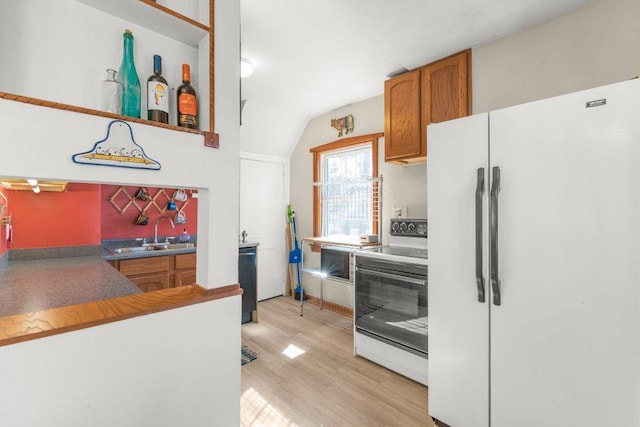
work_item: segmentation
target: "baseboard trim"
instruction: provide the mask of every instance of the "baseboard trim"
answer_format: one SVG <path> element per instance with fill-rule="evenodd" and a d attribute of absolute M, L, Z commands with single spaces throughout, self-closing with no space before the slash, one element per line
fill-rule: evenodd
<path fill-rule="evenodd" d="M 336 303 L 325 300 L 323 304 L 323 308 L 346 316 L 352 318 L 353 318 L 353 309 Z M 306 301 L 314 305 L 320 306 L 320 299 L 314 296 L 307 294 L 306 293 L 305 298 L 309 298 Z"/>

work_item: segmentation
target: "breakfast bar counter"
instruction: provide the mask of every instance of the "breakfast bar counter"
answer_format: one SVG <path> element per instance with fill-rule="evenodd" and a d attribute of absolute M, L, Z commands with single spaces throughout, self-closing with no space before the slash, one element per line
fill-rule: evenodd
<path fill-rule="evenodd" d="M 0 317 L 32 312 L 103 300 L 142 293 L 140 289 L 116 270 L 99 256 L 80 256 L 76 257 L 52 258 L 33 260 L 11 260 L 0 268 Z"/>

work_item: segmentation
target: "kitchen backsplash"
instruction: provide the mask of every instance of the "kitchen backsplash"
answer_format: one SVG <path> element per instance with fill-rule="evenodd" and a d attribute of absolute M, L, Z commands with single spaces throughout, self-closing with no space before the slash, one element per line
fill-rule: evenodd
<path fill-rule="evenodd" d="M 101 214 L 101 240 L 143 237 L 152 237 L 154 232 L 154 223 L 158 217 L 165 215 L 172 219 L 175 224 L 175 228 L 171 228 L 169 221 L 162 220 L 158 224 L 158 235 L 163 236 L 179 236 L 185 228 L 188 234 L 193 235 L 197 234 L 197 213 L 198 199 L 192 197 L 192 192 L 188 190 L 184 191 L 186 198 L 182 201 L 180 196 L 173 200 L 176 189 L 165 189 L 150 187 L 143 187 L 146 191 L 145 200 L 134 197 L 142 187 L 102 185 L 100 206 Z M 149 217 L 146 225 L 137 225 L 136 221 L 142 211 Z M 176 206 L 176 210 L 168 210 L 167 205 L 172 199 Z M 181 212 L 186 221 L 179 225 L 178 212 Z"/>

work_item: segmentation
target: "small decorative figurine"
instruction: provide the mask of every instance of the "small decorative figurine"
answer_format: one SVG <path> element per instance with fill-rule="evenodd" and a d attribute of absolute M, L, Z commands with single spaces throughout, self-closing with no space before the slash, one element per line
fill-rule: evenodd
<path fill-rule="evenodd" d="M 338 132 L 338 137 L 343 137 L 343 130 L 345 135 L 354 131 L 354 119 L 352 115 L 348 115 L 337 119 L 331 119 L 331 126 L 335 128 Z"/>

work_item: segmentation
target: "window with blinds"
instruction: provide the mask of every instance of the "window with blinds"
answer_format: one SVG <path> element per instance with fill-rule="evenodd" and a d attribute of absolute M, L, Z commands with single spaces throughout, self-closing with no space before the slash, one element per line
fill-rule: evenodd
<path fill-rule="evenodd" d="M 342 140 L 313 149 L 315 161 L 314 176 L 314 235 L 323 237 L 344 236 L 358 236 L 364 234 L 378 234 L 380 211 L 381 178 L 377 177 L 377 135 L 361 137 L 355 137 L 351 142 Z"/>
<path fill-rule="evenodd" d="M 322 181 L 314 183 L 319 189 L 321 204 L 321 226 L 322 236 L 335 236 L 373 234 L 373 223 L 377 218 L 377 186 L 372 177 L 371 144 L 365 146 L 348 149 L 322 155 Z"/>

